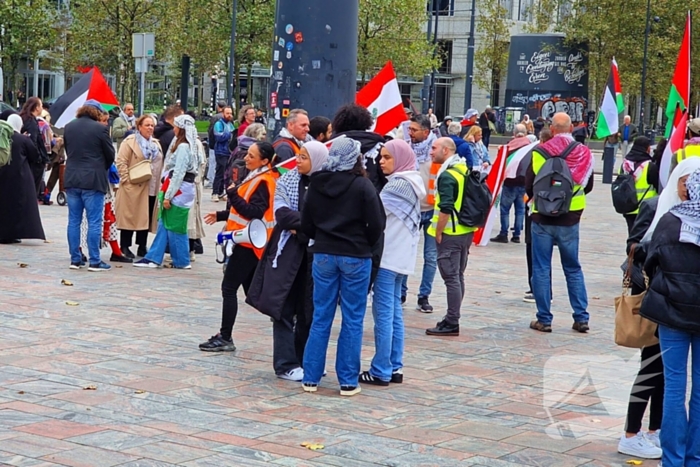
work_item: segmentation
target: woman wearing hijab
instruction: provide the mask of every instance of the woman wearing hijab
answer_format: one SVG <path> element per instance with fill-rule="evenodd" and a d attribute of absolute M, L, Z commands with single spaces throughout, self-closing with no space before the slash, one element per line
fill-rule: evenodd
<path fill-rule="evenodd" d="M 160 189 L 164 158 L 159 141 L 153 137 L 154 129 L 156 123 L 149 115 L 143 115 L 136 122 L 136 132 L 122 140 L 115 163 L 119 173 L 120 187 L 116 196 L 116 213 L 117 227 L 120 231 L 120 247 L 124 256 L 133 260 L 135 256 L 146 257 L 147 251 L 148 231 L 155 232 L 157 224 L 156 198 Z M 131 168 L 142 161 L 149 161 L 152 175 L 150 180 L 139 183 L 131 183 L 129 176 Z M 130 250 L 135 232 L 138 248 L 136 255 Z"/>
<path fill-rule="evenodd" d="M 403 382 L 404 325 L 401 299 L 403 278 L 414 273 L 420 229 L 420 200 L 427 195 L 420 173 L 416 170 L 416 156 L 410 146 L 403 140 L 391 140 L 380 151 L 380 167 L 389 180 L 380 194 L 386 216 L 386 226 L 384 232 L 384 247 L 380 265 L 373 287 L 372 311 L 374 320 L 375 354 L 369 370 L 362 373 L 359 379 L 361 383 L 386 386 L 391 382 L 399 383 Z"/>
<path fill-rule="evenodd" d="M 637 197 L 639 204 L 645 199 L 651 198 L 657 196 L 659 189 L 659 171 L 657 165 L 652 161 L 651 148 L 651 140 L 643 136 L 635 138 L 632 148 L 625 157 L 620 172 L 621 173 L 631 174 L 634 178 L 637 191 Z M 630 234 L 639 210 L 639 206 L 633 211 L 623 215 L 627 223 L 628 230 L 628 234 Z"/>
<path fill-rule="evenodd" d="M 240 185 L 230 185 L 227 191 L 228 199 L 231 205 L 230 210 L 207 214 L 204 220 L 208 225 L 227 220 L 226 231 L 236 231 L 246 228 L 252 219 L 259 219 L 265 223 L 267 230 L 267 239 L 269 239 L 274 225 L 274 214 L 273 207 L 276 179 L 272 166 L 275 155 L 273 146 L 266 142 L 258 142 L 250 146 L 245 157 L 246 167 L 250 172 Z M 220 332 L 198 346 L 200 350 L 209 352 L 236 351 L 232 337 L 232 333 L 238 311 L 237 291 L 243 286 L 244 292 L 248 293 L 255 271 L 264 250 L 256 248 L 251 244 L 236 244 L 228 259 L 222 283 L 222 321 Z"/>
<path fill-rule="evenodd" d="M 21 134 L 23 123 L 21 117 L 16 114 L 9 114 L 4 124 L 9 124 L 13 131 L 11 145 L 11 161 L 0 168 L 0 224 L 0 244 L 7 244 L 18 243 L 23 239 L 45 239 L 44 232 L 37 203 L 32 164 L 36 164 L 40 157 L 36 148 L 29 137 Z"/>
<path fill-rule="evenodd" d="M 40 116 L 43 109 L 42 101 L 37 97 L 30 97 L 24 104 L 19 115 L 23 121 L 22 133 L 28 135 L 35 146 L 39 155 L 39 160 L 31 165 L 32 172 L 34 176 L 36 192 L 36 197 L 39 201 L 42 195 L 41 188 L 46 165 L 50 161 L 46 147 L 37 118 Z"/>
<path fill-rule="evenodd" d="M 304 373 L 302 367 L 304 352 L 313 315 L 311 264 L 312 255 L 308 250 L 309 239 L 301 230 L 301 213 L 312 174 L 319 171 L 328 157 L 328 148 L 318 141 L 310 141 L 303 146 L 297 156 L 297 168 L 286 173 L 277 181 L 274 203 L 276 225 L 253 279 L 246 302 L 273 319 L 273 368 L 279 378 L 292 381 L 302 381 Z"/>
<path fill-rule="evenodd" d="M 313 175 L 302 212 L 301 231 L 315 242 L 310 250 L 314 253 L 312 273 L 314 285 L 313 299 L 314 305 L 314 316 L 303 360 L 304 375 L 302 384 L 305 392 L 316 392 L 324 370 L 329 338 L 339 298 L 342 315 L 341 329 L 337 347 L 336 368 L 342 396 L 353 396 L 361 391 L 358 381 L 361 368 L 361 349 L 364 318 L 372 264 L 372 248 L 383 233 L 385 220 L 378 194 L 372 183 L 365 175 L 362 167 L 360 143 L 348 137 L 341 137 L 336 139 L 330 149 L 328 158 L 321 171 Z"/>
<path fill-rule="evenodd" d="M 679 467 L 699 465 L 700 459 L 700 366 L 700 168 L 687 175 L 678 176 L 675 189 L 671 179 L 661 197 L 669 190 L 677 192 L 681 203 L 673 205 L 666 213 L 667 206 L 676 200 L 672 195 L 665 199 L 660 199 L 655 218 L 647 234 L 651 236 L 644 268 L 649 280 L 649 286 L 640 310 L 640 315 L 660 325 L 658 331 L 663 360 L 665 386 L 660 438 L 661 447 L 663 451 L 662 460 L 663 467 Z M 692 383 L 689 411 L 686 410 L 686 394 L 688 359 L 691 346 L 693 350 L 691 363 Z M 681 169 L 680 163 L 674 173 Z"/>
<path fill-rule="evenodd" d="M 151 249 L 145 257 L 133 264 L 135 267 L 150 268 L 156 268 L 163 263 L 166 246 L 169 246 L 173 267 L 179 269 L 191 269 L 189 250 L 189 242 L 187 232 L 189 211 L 195 200 L 195 180 L 199 170 L 198 161 L 197 133 L 194 121 L 189 115 L 181 115 L 174 119 L 175 140 L 167 155 L 162 183 L 159 195 L 159 215 L 158 228 Z"/>

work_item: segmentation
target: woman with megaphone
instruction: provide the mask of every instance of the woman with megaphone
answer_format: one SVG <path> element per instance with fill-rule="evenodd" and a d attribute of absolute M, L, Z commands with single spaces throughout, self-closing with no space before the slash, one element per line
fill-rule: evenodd
<path fill-rule="evenodd" d="M 273 146 L 266 142 L 258 142 L 251 145 L 245 158 L 246 167 L 250 172 L 241 184 L 237 186 L 231 185 L 226 192 L 231 206 L 230 210 L 207 214 L 204 219 L 207 224 L 211 225 L 219 221 L 227 221 L 225 231 L 232 234 L 234 246 L 224 273 L 222 284 L 223 303 L 222 308 L 222 322 L 220 332 L 198 346 L 200 350 L 211 352 L 232 351 L 236 349 L 232 337 L 232 333 L 238 310 L 237 293 L 241 285 L 247 295 L 256 268 L 264 250 L 264 244 L 258 244 L 258 238 L 252 239 L 251 234 L 254 225 L 253 220 L 263 221 L 266 231 L 265 242 L 270 238 L 274 225 L 273 203 L 276 183 L 276 172 L 271 168 L 275 155 Z"/>
<path fill-rule="evenodd" d="M 301 213 L 312 174 L 319 171 L 328 157 L 328 149 L 325 144 L 315 141 L 304 144 L 296 158 L 297 168 L 286 173 L 278 180 L 275 192 L 274 204 L 276 225 L 271 238 L 255 274 L 246 301 L 260 312 L 273 318 L 273 368 L 279 378 L 292 381 L 301 381 L 304 374 L 302 367 L 304 351 L 313 315 L 313 286 L 311 274 L 312 254 L 308 250 L 309 238 L 301 232 Z"/>

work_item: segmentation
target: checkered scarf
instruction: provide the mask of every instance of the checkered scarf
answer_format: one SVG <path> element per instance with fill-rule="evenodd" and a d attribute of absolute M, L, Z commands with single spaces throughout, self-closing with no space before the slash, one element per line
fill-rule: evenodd
<path fill-rule="evenodd" d="M 680 219 L 682 223 L 680 233 L 680 242 L 687 243 L 691 243 L 700 246 L 700 170 L 696 170 L 689 177 L 686 182 L 689 200 L 683 202 L 677 205 L 670 210 L 671 213 Z"/>

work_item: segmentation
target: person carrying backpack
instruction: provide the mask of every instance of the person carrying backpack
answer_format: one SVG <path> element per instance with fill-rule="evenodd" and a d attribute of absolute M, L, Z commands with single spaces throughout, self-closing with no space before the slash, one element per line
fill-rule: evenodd
<path fill-rule="evenodd" d="M 554 243 L 558 247 L 567 285 L 574 322 L 572 329 L 582 333 L 589 331 L 588 301 L 583 272 L 578 258 L 579 242 L 579 225 L 582 213 L 586 206 L 586 194 L 592 190 L 594 161 L 589 149 L 574 140 L 571 134 L 573 127 L 570 117 L 566 113 L 560 112 L 553 116 L 550 128 L 554 136 L 551 140 L 533 149 L 531 164 L 526 173 L 526 193 L 532 201 L 532 225 L 531 229 L 533 262 L 532 287 L 537 309 L 536 319 L 530 323 L 530 328 L 542 332 L 552 332 L 552 327 L 550 276 L 552 267 L 552 256 Z"/>
<path fill-rule="evenodd" d="M 466 268 L 470 247 L 477 227 L 464 225 L 460 219 L 463 206 L 466 202 L 465 197 L 469 170 L 464 159 L 456 153 L 455 143 L 449 137 L 443 137 L 436 140 L 432 146 L 431 155 L 433 162 L 441 165 L 437 175 L 437 185 L 434 214 L 427 234 L 434 238 L 437 246 L 437 265 L 446 288 L 447 302 L 446 316 L 435 327 L 426 330 L 426 335 L 445 336 L 459 336 L 459 327 L 460 311 L 465 291 L 464 273 Z"/>
<path fill-rule="evenodd" d="M 629 235 L 636 218 L 641 204 L 644 200 L 658 195 L 659 173 L 657 165 L 652 161 L 651 150 L 651 142 L 649 138 L 642 136 L 636 138 L 631 149 L 625 157 L 618 176 L 611 187 L 613 205 L 618 213 L 622 214 L 626 221 Z"/>

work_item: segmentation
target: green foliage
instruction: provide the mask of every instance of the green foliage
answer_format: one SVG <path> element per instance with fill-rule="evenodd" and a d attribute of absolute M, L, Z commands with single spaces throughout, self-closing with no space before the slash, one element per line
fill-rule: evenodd
<path fill-rule="evenodd" d="M 428 19 L 425 0 L 360 0 L 358 39 L 358 73 L 364 82 L 380 69 L 390 59 L 393 63 L 397 74 L 419 77 L 439 65 L 439 58 L 433 58 L 434 46 L 427 39 L 423 29 Z"/>
<path fill-rule="evenodd" d="M 36 57 L 40 51 L 52 49 L 57 42 L 61 23 L 58 10 L 50 0 L 0 0 L 0 31 L 4 31 L 0 35 L 0 60 L 3 66 L 4 81 L 6 90 L 18 89 L 18 71 L 21 59 L 28 56 L 31 61 Z M 0 94 L 6 95 L 5 91 L 0 89 Z"/>
<path fill-rule="evenodd" d="M 526 33 L 539 34 L 548 32 L 552 24 L 552 19 L 554 16 L 558 6 L 557 0 L 534 0 L 531 6 L 526 9 L 526 16 L 528 19 L 524 26 L 524 32 Z"/>
<path fill-rule="evenodd" d="M 505 72 L 508 65 L 510 38 L 510 28 L 514 23 L 507 19 L 508 11 L 501 5 L 499 0 L 483 0 L 479 5 L 479 12 L 477 28 L 480 38 L 475 54 L 475 65 L 474 82 L 481 88 L 492 92 L 494 82 L 498 82 Z"/>

